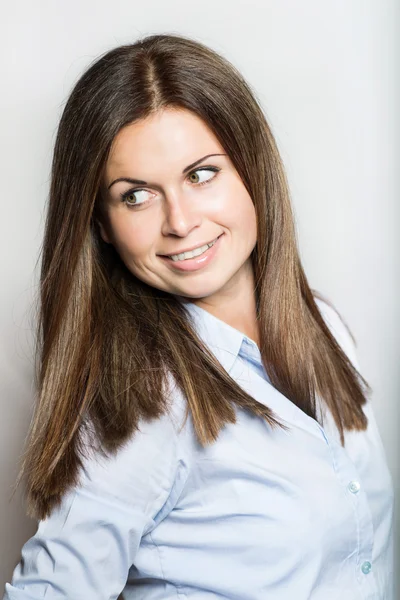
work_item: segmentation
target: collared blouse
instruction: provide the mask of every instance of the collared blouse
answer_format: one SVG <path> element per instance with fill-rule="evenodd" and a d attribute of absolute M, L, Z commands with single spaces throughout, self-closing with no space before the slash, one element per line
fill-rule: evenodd
<path fill-rule="evenodd" d="M 2 600 L 50 600 L 54 599 L 93 600 L 117 599 L 122 591 L 124 600 L 393 600 L 393 485 L 370 399 L 363 408 L 368 420 L 367 431 L 345 431 L 345 448 L 340 445 L 339 433 L 328 408 L 321 408 L 324 418 L 322 427 L 270 384 L 255 341 L 193 303 L 186 303 L 198 333 L 233 379 L 252 396 L 272 409 L 290 429 L 271 428 L 266 421 L 236 406 L 237 423 L 224 426 L 216 442 L 203 448 L 196 440 L 191 417 L 181 429 L 186 402 L 181 392 L 175 387 L 172 412 L 152 422 L 143 422 L 131 440 L 112 458 L 94 456 L 84 464 L 79 485 L 66 494 L 60 507 L 38 524 L 37 533 L 22 547 L 22 557 Z M 354 345 L 343 323 L 331 307 L 317 299 L 319 310 L 349 359 L 359 369 Z"/>

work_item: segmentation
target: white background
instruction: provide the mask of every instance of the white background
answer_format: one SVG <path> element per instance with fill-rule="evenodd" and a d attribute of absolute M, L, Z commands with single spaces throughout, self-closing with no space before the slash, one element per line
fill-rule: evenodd
<path fill-rule="evenodd" d="M 0 28 L 1 105 L 0 118 L 1 217 L 0 376 L 0 595 L 20 556 L 21 547 L 37 526 L 25 517 L 21 493 L 9 499 L 31 414 L 33 393 L 32 330 L 35 316 L 32 303 L 37 291 L 38 253 L 41 242 L 52 149 L 60 112 L 75 80 L 99 54 L 115 46 L 135 41 L 139 36 L 160 32 L 182 33 L 203 42 L 223 54 L 239 68 L 258 96 L 277 140 L 289 177 L 302 259 L 310 285 L 328 296 L 342 313 L 356 337 L 361 370 L 372 387 L 376 416 L 396 488 L 396 541 L 399 533 L 399 482 L 398 445 L 400 374 L 399 363 L 399 230 L 400 223 L 398 161 L 400 157 L 399 114 L 399 5 L 393 0 L 203 0 L 197 3 L 179 0 L 135 2 L 131 0 L 37 0 L 3 4 Z M 397 547 L 395 567 L 400 571 Z"/>

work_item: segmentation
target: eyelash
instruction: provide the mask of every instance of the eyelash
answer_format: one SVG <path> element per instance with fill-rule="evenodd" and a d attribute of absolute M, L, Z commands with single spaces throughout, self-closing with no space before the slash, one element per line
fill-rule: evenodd
<path fill-rule="evenodd" d="M 147 204 L 150 200 L 147 200 L 138 204 L 130 204 L 126 201 L 128 197 L 135 192 L 142 191 L 148 191 L 143 188 L 131 188 L 131 189 L 121 194 L 121 201 L 127 205 L 130 209 L 134 209 L 140 206 Z M 202 171 L 206 170 L 215 172 L 217 174 L 202 182 L 191 184 L 197 186 L 201 186 L 212 182 L 217 176 L 220 170 L 220 169 L 216 167 L 206 166 L 194 170 L 190 172 L 188 176 L 198 171 Z"/>

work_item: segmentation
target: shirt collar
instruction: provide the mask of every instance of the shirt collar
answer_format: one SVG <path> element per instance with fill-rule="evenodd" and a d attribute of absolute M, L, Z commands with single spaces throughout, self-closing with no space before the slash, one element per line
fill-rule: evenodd
<path fill-rule="evenodd" d="M 297 427 L 302 427 L 314 434 L 321 436 L 319 423 L 307 415 L 295 404 L 290 401 L 269 382 L 269 378 L 264 375 L 260 377 L 256 369 L 243 369 L 243 365 L 236 359 L 240 356 L 250 362 L 262 364 L 259 350 L 257 344 L 247 336 L 192 302 L 183 299 L 179 296 L 178 299 L 184 303 L 192 318 L 192 322 L 197 333 L 202 340 L 209 348 L 223 367 L 239 384 L 247 393 L 261 403 L 273 410 L 279 418 L 289 424 L 295 422 Z"/>
<path fill-rule="evenodd" d="M 197 333 L 202 340 L 210 349 L 228 373 L 231 369 L 239 353 L 247 357 L 251 355 L 254 360 L 260 354 L 257 346 L 254 341 L 241 332 L 194 303 L 180 298 L 180 300 L 188 310 L 191 316 L 193 324 Z"/>

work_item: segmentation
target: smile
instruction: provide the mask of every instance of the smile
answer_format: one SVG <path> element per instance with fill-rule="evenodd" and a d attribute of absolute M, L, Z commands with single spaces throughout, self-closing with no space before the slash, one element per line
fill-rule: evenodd
<path fill-rule="evenodd" d="M 203 269 L 213 262 L 214 258 L 218 255 L 218 251 L 221 245 L 224 234 L 222 234 L 213 241 L 195 249 L 195 250 L 180 253 L 176 255 L 159 255 L 162 261 L 176 272 L 191 272 Z"/>
<path fill-rule="evenodd" d="M 215 244 L 219 236 L 216 238 L 211 242 L 193 250 L 173 255 L 168 255 L 168 258 L 172 259 L 173 261 L 184 260 L 190 259 L 201 255 L 202 254 Z"/>

